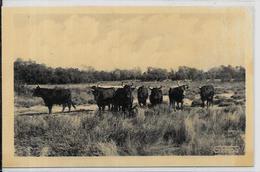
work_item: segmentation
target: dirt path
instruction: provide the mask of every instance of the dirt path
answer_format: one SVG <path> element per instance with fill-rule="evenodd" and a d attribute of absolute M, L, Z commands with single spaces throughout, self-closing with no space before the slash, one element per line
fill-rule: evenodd
<path fill-rule="evenodd" d="M 48 114 L 48 108 L 45 106 L 37 105 L 39 106 L 33 106 L 29 108 L 20 107 L 16 107 L 15 110 L 15 115 L 27 115 L 40 114 L 38 115 L 44 114 Z M 97 108 L 97 106 L 93 104 L 93 105 L 88 104 L 86 105 L 80 105 L 76 106 L 76 108 L 77 109 L 71 108 L 71 112 L 75 112 L 90 111 L 95 111 Z M 61 112 L 62 108 L 61 106 L 53 106 L 52 112 L 54 113 L 52 114 L 62 113 L 64 113 L 68 112 L 68 108 L 66 108 L 64 112 Z"/>

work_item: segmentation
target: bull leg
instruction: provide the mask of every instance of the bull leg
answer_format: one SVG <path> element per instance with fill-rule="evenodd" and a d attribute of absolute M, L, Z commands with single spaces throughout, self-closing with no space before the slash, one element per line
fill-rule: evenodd
<path fill-rule="evenodd" d="M 209 108 L 210 104 L 210 100 L 208 100 L 207 103 L 207 108 Z"/>
<path fill-rule="evenodd" d="M 181 102 L 181 110 L 183 110 L 183 99 Z"/>
<path fill-rule="evenodd" d="M 69 113 L 71 110 L 71 105 L 72 104 L 68 103 Z"/>
<path fill-rule="evenodd" d="M 114 111 L 118 111 L 118 106 L 116 105 L 113 106 L 114 110 Z"/>
<path fill-rule="evenodd" d="M 176 102 L 177 104 L 177 109 L 180 109 L 179 103 L 181 102 Z"/>
<path fill-rule="evenodd" d="M 76 107 L 74 103 L 74 102 L 71 101 L 73 108 L 76 109 Z"/>
<path fill-rule="evenodd" d="M 203 109 L 205 105 L 204 103 L 205 103 L 203 99 L 202 101 L 202 105 Z"/>
<path fill-rule="evenodd" d="M 75 110 L 76 108 L 76 107 L 73 101 L 71 99 L 69 102 L 72 106 Z"/>
<path fill-rule="evenodd" d="M 49 112 L 50 115 L 52 112 L 52 105 L 50 105 L 48 106 Z"/>
<path fill-rule="evenodd" d="M 62 104 L 62 111 L 63 113 L 66 107 L 66 104 Z"/>
<path fill-rule="evenodd" d="M 176 111 L 175 101 L 172 102 L 172 103 L 174 111 Z"/>
<path fill-rule="evenodd" d="M 131 104 L 128 108 L 129 113 L 132 109 L 133 105 Z"/>
<path fill-rule="evenodd" d="M 111 104 L 111 109 L 113 112 L 115 108 L 114 104 Z"/>
<path fill-rule="evenodd" d="M 115 107 L 114 104 L 110 104 L 112 105 L 111 108 L 112 111 L 115 111 Z"/>

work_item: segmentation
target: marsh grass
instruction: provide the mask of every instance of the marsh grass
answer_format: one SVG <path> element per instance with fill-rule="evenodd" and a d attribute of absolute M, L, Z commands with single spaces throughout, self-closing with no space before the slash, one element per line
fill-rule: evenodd
<path fill-rule="evenodd" d="M 123 115 L 119 112 L 106 112 L 100 115 L 100 112 L 92 113 L 79 112 L 74 114 L 68 114 L 33 116 L 15 116 L 15 145 L 16 155 L 21 156 L 92 156 L 133 155 L 214 155 L 214 146 L 223 145 L 231 145 L 239 146 L 239 154 L 244 154 L 244 140 L 242 139 L 245 129 L 245 116 L 244 107 L 240 106 L 234 106 L 228 110 L 222 109 L 205 109 L 197 108 L 182 112 L 180 111 L 175 112 L 166 105 L 162 105 L 151 108 L 139 109 L 135 117 L 130 118 Z M 234 135 L 229 136 L 229 131 L 236 131 Z"/>

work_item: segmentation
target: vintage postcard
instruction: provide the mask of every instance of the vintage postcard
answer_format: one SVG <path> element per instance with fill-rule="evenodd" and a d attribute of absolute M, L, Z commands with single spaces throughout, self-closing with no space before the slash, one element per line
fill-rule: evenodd
<path fill-rule="evenodd" d="M 136 7 L 5 7 L 2 12 L 3 54 L 2 58 L 3 88 L 3 167 L 131 167 L 194 166 L 252 166 L 254 153 L 253 141 L 253 10 L 248 7 Z"/>

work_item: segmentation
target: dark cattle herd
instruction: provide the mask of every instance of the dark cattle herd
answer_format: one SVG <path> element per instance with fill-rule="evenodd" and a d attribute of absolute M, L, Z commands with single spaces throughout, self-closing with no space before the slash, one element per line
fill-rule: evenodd
<path fill-rule="evenodd" d="M 106 88 L 98 86 L 92 86 L 91 89 L 95 101 L 100 111 L 105 109 L 106 105 L 109 110 L 116 111 L 130 111 L 137 106 L 133 107 L 133 101 L 134 99 L 133 92 L 135 88 L 133 84 L 129 85 L 128 84 L 124 85 L 122 82 L 122 87 L 118 88 L 110 87 L 111 88 Z M 49 110 L 49 113 L 52 113 L 52 106 L 56 104 L 57 105 L 63 105 L 62 113 L 67 106 L 70 112 L 72 106 L 76 109 L 71 97 L 71 92 L 69 89 L 55 88 L 53 89 L 41 88 L 38 86 L 34 89 L 33 96 L 41 97 L 44 101 L 46 107 L 47 106 Z M 163 103 L 163 98 L 162 87 L 149 87 L 150 91 L 150 95 L 147 87 L 143 85 L 137 89 L 137 97 L 139 106 L 147 106 L 147 99 L 149 98 L 152 107 L 153 106 Z M 183 109 L 183 100 L 185 97 L 185 91 L 190 87 L 187 85 L 179 85 L 178 83 L 178 87 L 170 88 L 168 93 L 169 99 L 169 106 L 175 110 L 178 109 Z M 213 98 L 215 93 L 213 85 L 206 85 L 199 88 L 199 92 L 202 102 L 201 106 L 204 107 L 206 101 L 207 108 L 211 105 L 213 105 Z"/>

